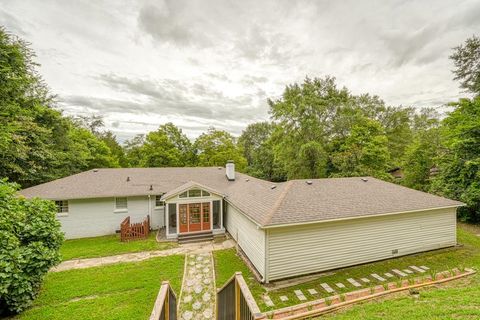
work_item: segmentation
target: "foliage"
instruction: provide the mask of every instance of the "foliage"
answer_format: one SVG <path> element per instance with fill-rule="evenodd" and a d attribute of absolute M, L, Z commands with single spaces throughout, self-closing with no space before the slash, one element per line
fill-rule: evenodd
<path fill-rule="evenodd" d="M 53 202 L 39 199 L 28 200 L 18 197 L 16 193 L 18 186 L 4 181 L 0 181 L 0 309 L 0 314 L 10 312 L 15 313 L 20 312 L 30 305 L 37 295 L 41 284 L 45 275 L 49 269 L 60 261 L 59 249 L 63 240 L 63 235 L 60 231 L 60 225 L 56 218 L 56 209 Z"/>
<path fill-rule="evenodd" d="M 442 122 L 441 132 L 444 148 L 439 158 L 439 173 L 432 186 L 432 190 L 438 194 L 460 200 L 466 203 L 468 207 L 459 209 L 462 217 L 467 220 L 480 221 L 480 97 L 472 99 L 463 99 L 451 105 L 456 109 L 448 115 Z"/>
<path fill-rule="evenodd" d="M 460 80 L 461 87 L 477 95 L 480 95 L 480 37 L 474 36 L 466 40 L 464 44 L 454 48 L 454 52 L 449 58 L 454 61 L 455 68 L 453 72 L 455 76 L 455 80 Z"/>
<path fill-rule="evenodd" d="M 214 128 L 210 128 L 207 132 L 200 135 L 194 143 L 194 147 L 198 155 L 198 166 L 224 166 L 228 160 L 233 160 L 236 166 L 236 170 L 242 171 L 247 166 L 247 161 L 244 157 L 241 149 L 237 144 L 235 138 L 230 133 L 221 130 L 217 130 Z"/>
<path fill-rule="evenodd" d="M 142 167 L 179 167 L 193 165 L 195 160 L 191 142 L 188 139 L 181 129 L 170 123 L 161 125 L 157 131 L 150 132 L 146 137 L 144 142 L 137 148 L 134 143 L 129 152 L 127 150 L 127 157 L 131 159 L 133 155 L 129 154 L 132 150 L 138 158 L 138 165 Z M 142 140 L 139 136 L 136 141 L 137 143 Z"/>
<path fill-rule="evenodd" d="M 105 236 L 86 238 L 66 240 L 61 247 L 60 252 L 63 260 L 109 256 L 114 255 L 133 252 L 160 250 L 169 249 L 177 246 L 176 242 L 156 242 L 156 232 L 151 232 L 148 239 L 128 242 L 121 242 L 119 234 Z"/>

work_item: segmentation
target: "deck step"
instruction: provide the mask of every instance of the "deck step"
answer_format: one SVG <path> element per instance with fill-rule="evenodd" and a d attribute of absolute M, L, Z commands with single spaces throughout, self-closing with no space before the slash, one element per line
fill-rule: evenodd
<path fill-rule="evenodd" d="M 212 231 L 208 231 L 206 232 L 202 232 L 190 234 L 182 234 L 178 235 L 178 243 L 180 244 L 197 242 L 212 241 L 213 239 L 213 235 Z"/>

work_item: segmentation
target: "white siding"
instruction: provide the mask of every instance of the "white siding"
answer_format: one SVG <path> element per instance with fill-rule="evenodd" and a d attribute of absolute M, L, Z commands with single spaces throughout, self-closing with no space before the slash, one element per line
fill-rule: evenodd
<path fill-rule="evenodd" d="M 265 274 L 265 231 L 256 227 L 258 226 L 229 204 L 227 204 L 227 214 L 225 227 L 232 237 L 236 240 L 238 244 L 248 257 L 251 262 L 263 277 Z"/>
<path fill-rule="evenodd" d="M 445 209 L 357 219 L 289 227 L 273 228 L 268 231 L 268 245 L 269 265 L 268 280 L 272 280 L 327 270 L 379 260 L 408 254 L 456 245 L 456 208 Z M 398 254 L 392 254 L 392 250 L 398 250 Z"/>
<path fill-rule="evenodd" d="M 138 196 L 136 197 L 128 197 L 128 212 L 114 212 L 114 198 L 101 198 L 85 199 L 69 200 L 69 211 L 68 216 L 58 218 L 62 226 L 62 230 L 65 234 L 67 239 L 98 236 L 112 234 L 119 230 L 121 221 L 130 215 L 132 222 L 140 222 L 147 216 L 149 208 L 147 196 Z M 152 210 L 151 221 L 152 228 L 159 226 L 163 226 L 163 210 L 154 210 L 153 204 L 150 209 Z"/>

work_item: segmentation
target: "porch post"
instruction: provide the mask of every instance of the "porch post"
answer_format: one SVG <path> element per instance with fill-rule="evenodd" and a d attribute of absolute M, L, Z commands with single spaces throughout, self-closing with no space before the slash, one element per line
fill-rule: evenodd
<path fill-rule="evenodd" d="M 168 203 L 165 202 L 165 208 L 164 206 L 165 219 L 164 219 L 166 226 L 165 224 L 166 230 L 166 236 L 168 239 L 169 233 L 169 214 L 168 207 L 169 207 Z"/>

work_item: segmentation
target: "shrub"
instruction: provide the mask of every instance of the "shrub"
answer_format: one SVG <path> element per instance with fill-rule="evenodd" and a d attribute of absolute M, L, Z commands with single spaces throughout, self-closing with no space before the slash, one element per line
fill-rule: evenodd
<path fill-rule="evenodd" d="M 60 225 L 56 218 L 56 208 L 52 201 L 36 199 L 29 200 L 17 195 L 18 185 L 0 179 L 0 315 L 20 312 L 30 305 L 37 294 L 43 279 L 48 270 L 60 262 L 59 249 L 63 241 L 63 235 L 60 230 Z"/>

